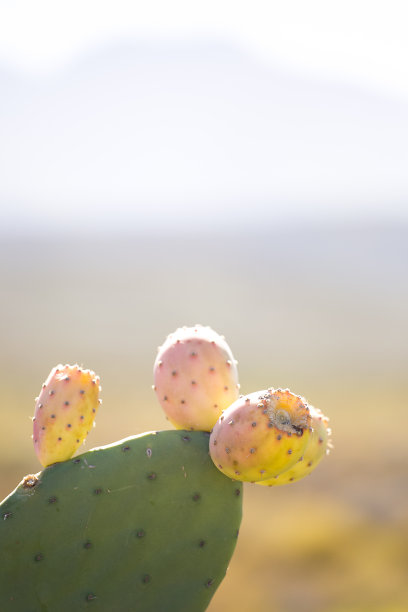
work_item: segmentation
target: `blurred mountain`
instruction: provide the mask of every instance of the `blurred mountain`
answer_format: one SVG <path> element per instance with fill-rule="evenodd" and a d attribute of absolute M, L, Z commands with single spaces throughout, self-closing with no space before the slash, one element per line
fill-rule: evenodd
<path fill-rule="evenodd" d="M 223 222 L 228 219 L 244 222 L 285 217 L 335 213 L 339 216 L 376 214 L 403 215 L 408 192 L 408 104 L 341 83 L 318 81 L 262 63 L 241 49 L 215 41 L 177 43 L 143 43 L 105 47 L 82 56 L 59 72 L 36 78 L 0 69 L 0 193 L 2 224 L 62 224 L 63 228 L 97 216 L 100 223 L 121 225 L 133 221 L 136 225 L 189 224 L 198 219 L 202 223 Z"/>

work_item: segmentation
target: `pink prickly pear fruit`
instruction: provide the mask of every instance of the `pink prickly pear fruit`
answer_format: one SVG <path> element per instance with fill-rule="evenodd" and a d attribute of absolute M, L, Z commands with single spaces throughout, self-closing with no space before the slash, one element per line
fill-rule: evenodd
<path fill-rule="evenodd" d="M 225 339 L 208 326 L 195 325 L 194 327 L 183 327 L 170 334 L 159 349 L 154 365 L 154 386 L 158 399 L 169 421 L 178 429 L 184 429 L 210 431 L 224 409 L 231 405 L 239 396 L 237 364 Z"/>
<path fill-rule="evenodd" d="M 93 371 L 83 369 L 76 365 L 59 365 L 53 368 L 43 386 L 39 396 L 36 400 L 35 412 L 33 420 L 33 438 L 35 451 L 41 464 L 46 466 L 69 459 L 83 442 L 93 424 L 99 404 L 100 380 Z"/>
<path fill-rule="evenodd" d="M 216 423 L 210 436 L 210 454 L 214 463 L 226 476 L 239 480 L 255 482 L 277 476 L 296 464 L 305 451 L 311 435 L 311 418 L 309 408 L 305 399 L 286 390 L 272 388 L 241 397 L 224 412 Z"/>
<path fill-rule="evenodd" d="M 331 443 L 330 439 L 331 431 L 328 426 L 329 420 L 319 409 L 309 406 L 311 421 L 312 432 L 307 446 L 303 455 L 294 466 L 274 478 L 260 481 L 255 484 L 267 486 L 276 486 L 294 482 L 306 476 L 311 473 L 326 454 L 328 454 L 331 447 Z"/>

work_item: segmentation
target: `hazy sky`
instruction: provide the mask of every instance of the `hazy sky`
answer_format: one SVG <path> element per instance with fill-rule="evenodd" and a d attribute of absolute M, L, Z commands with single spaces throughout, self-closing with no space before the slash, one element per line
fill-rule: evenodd
<path fill-rule="evenodd" d="M 0 5 L 0 61 L 17 65 L 32 72 L 40 72 L 55 68 L 86 48 L 108 40 L 126 37 L 151 38 L 191 38 L 197 35 L 206 37 L 210 35 L 231 40 L 247 47 L 264 58 L 322 75 L 358 81 L 388 91 L 408 95 L 408 71 L 406 65 L 408 54 L 407 18 L 408 8 L 406 0 L 277 0 L 209 0 L 198 2 L 187 0 L 155 0 L 140 2 L 133 0 L 73 0 L 56 2 L 52 0 L 1 0 Z"/>
<path fill-rule="evenodd" d="M 221 215 L 243 222 L 273 214 L 274 218 L 330 215 L 372 218 L 373 214 L 407 219 L 408 165 L 408 37 L 406 33 L 408 10 L 407 0 L 257 0 L 155 1 L 37 0 L 0 0 L 0 225 L 62 223 L 77 222 L 78 215 L 89 222 L 111 223 L 193 223 L 191 209 L 210 224 Z"/>

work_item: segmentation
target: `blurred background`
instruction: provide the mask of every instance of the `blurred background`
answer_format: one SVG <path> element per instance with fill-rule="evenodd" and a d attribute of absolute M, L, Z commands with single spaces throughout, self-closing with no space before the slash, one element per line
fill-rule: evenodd
<path fill-rule="evenodd" d="M 330 416 L 335 449 L 310 477 L 285 487 L 246 486 L 243 522 L 237 547 L 226 578 L 210 605 L 209 612 L 406 612 L 408 608 L 407 343 L 408 281 L 408 92 L 406 16 L 405 2 L 242 1 L 172 2 L 22 2 L 0 2 L 0 498 L 6 496 L 26 474 L 40 469 L 30 440 L 34 400 L 51 368 L 58 363 L 80 363 L 101 375 L 103 403 L 86 449 L 155 428 L 169 428 L 151 389 L 155 349 L 176 326 L 203 323 L 224 334 L 239 362 L 241 389 L 245 393 L 272 386 L 289 387 Z"/>

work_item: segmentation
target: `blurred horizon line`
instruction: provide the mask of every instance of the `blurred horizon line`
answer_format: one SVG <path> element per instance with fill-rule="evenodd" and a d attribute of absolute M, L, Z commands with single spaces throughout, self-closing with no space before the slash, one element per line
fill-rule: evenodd
<path fill-rule="evenodd" d="M 4 240 L 7 236 L 24 237 L 45 237 L 52 232 L 51 237 L 90 235 L 90 231 L 94 237 L 110 237 L 114 240 L 119 237 L 168 235 L 169 230 L 175 235 L 222 235 L 243 234 L 256 231 L 257 233 L 264 234 L 277 229 L 284 231 L 348 232 L 408 232 L 408 211 L 397 211 L 393 214 L 383 211 L 368 215 L 363 211 L 359 214 L 352 213 L 324 214 L 324 213 L 308 215 L 300 213 L 269 215 L 247 218 L 243 215 L 228 219 L 228 215 L 213 217 L 191 216 L 183 221 L 179 216 L 173 219 L 166 216 L 158 223 L 155 219 L 142 219 L 136 214 L 132 215 L 126 214 L 118 221 L 108 216 L 102 222 L 96 213 L 93 217 L 90 213 L 83 219 L 77 213 L 71 217 L 66 213 L 66 207 L 61 205 L 61 213 L 67 214 L 62 222 L 56 218 L 48 219 L 44 215 L 35 216 L 34 212 L 26 218 L 0 218 L 0 235 Z"/>

